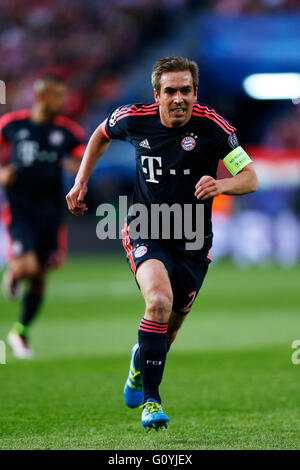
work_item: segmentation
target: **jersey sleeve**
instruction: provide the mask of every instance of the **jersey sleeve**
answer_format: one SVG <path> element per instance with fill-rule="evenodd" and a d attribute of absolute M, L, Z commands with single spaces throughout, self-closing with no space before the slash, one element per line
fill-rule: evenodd
<path fill-rule="evenodd" d="M 79 159 L 83 157 L 84 152 L 86 148 L 86 143 L 85 141 L 83 142 L 78 141 L 74 143 L 74 146 L 70 152 L 69 150 L 69 154 L 71 158 L 75 158 L 75 159 L 79 158 Z"/>
<path fill-rule="evenodd" d="M 126 106 L 123 106 L 116 109 L 111 112 L 106 120 L 102 129 L 103 134 L 110 139 L 129 140 L 129 134 L 128 117 L 130 114 L 132 108 L 131 104 Z"/>
<path fill-rule="evenodd" d="M 64 117 L 60 117 L 56 119 L 56 123 L 63 126 L 67 131 L 69 136 L 68 139 L 67 151 L 68 155 L 72 158 L 82 158 L 86 147 L 86 136 L 85 132 L 80 125 L 68 118 Z"/>
<path fill-rule="evenodd" d="M 73 124 L 77 126 L 72 130 L 71 135 L 69 150 L 69 156 L 76 159 L 78 158 L 82 158 L 86 147 L 86 135 L 84 131 L 78 124 L 75 123 Z"/>
<path fill-rule="evenodd" d="M 219 127 L 216 136 L 216 141 L 215 148 L 216 154 L 218 159 L 222 159 L 224 164 L 231 174 L 234 176 L 242 170 L 246 166 L 250 163 L 252 163 L 252 160 L 241 146 L 238 138 L 236 134 L 236 129 L 230 125 L 230 128 L 226 126 L 223 128 Z"/>
<path fill-rule="evenodd" d="M 10 133 L 11 122 L 8 118 L 8 116 L 9 115 L 5 114 L 1 116 L 0 121 L 0 145 L 7 143 L 11 141 L 11 131 Z"/>
<path fill-rule="evenodd" d="M 7 118 L 8 114 L 4 114 L 6 115 L 1 116 L 0 121 L 0 165 L 5 165 L 9 163 L 11 152 L 12 128 L 11 121 Z"/>

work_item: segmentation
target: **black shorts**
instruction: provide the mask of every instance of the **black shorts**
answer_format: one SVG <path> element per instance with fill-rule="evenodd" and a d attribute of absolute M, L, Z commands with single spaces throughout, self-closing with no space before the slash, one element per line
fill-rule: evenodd
<path fill-rule="evenodd" d="M 212 236 L 205 238 L 204 244 L 201 250 L 194 252 L 184 250 L 180 244 L 174 241 L 143 239 L 132 240 L 129 235 L 127 225 L 125 225 L 123 231 L 123 238 L 122 242 L 126 253 L 127 261 L 135 277 L 138 266 L 145 261 L 149 259 L 158 259 L 164 264 L 169 276 L 173 293 L 173 305 L 172 310 L 179 314 L 184 315 L 188 314 L 196 298 L 204 280 L 211 259 L 209 255 L 209 251 L 212 245 Z"/>
<path fill-rule="evenodd" d="M 10 238 L 10 243 L 8 259 L 16 258 L 28 252 L 35 252 L 42 266 L 57 267 L 62 263 L 66 255 L 67 245 L 66 237 L 67 237 L 66 227 L 60 221 L 45 217 L 35 220 L 31 217 L 25 217 L 21 215 L 12 214 L 8 230 Z"/>

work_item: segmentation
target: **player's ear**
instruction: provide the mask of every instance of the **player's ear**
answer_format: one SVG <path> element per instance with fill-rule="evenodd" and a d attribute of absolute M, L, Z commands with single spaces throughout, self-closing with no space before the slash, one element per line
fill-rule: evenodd
<path fill-rule="evenodd" d="M 195 92 L 195 96 L 193 102 L 194 103 L 196 103 L 197 99 L 198 89 L 198 87 L 196 87 Z"/>
<path fill-rule="evenodd" d="M 159 96 L 155 88 L 154 91 L 154 96 L 156 103 L 159 103 Z"/>

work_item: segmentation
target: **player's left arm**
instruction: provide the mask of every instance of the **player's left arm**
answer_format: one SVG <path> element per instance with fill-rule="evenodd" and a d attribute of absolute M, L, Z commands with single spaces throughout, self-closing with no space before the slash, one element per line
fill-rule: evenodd
<path fill-rule="evenodd" d="M 197 183 L 195 189 L 195 195 L 198 200 L 205 200 L 222 194 L 229 195 L 241 195 L 257 191 L 258 183 L 255 171 L 253 167 L 252 160 L 240 144 L 234 128 L 226 121 L 222 122 L 227 122 L 226 126 L 214 125 L 212 131 L 214 139 L 211 148 L 211 158 L 222 159 L 224 164 L 232 175 L 232 177 L 220 179 L 216 179 L 209 175 L 204 175 Z M 228 131 L 230 127 L 231 132 Z"/>
<path fill-rule="evenodd" d="M 231 195 L 241 195 L 254 192 L 258 189 L 258 182 L 255 170 L 254 169 L 252 163 L 250 163 L 243 168 L 234 176 L 230 178 L 226 178 L 217 180 L 207 174 L 203 176 L 196 185 L 195 197 L 200 200 L 205 200 L 222 194 Z"/>

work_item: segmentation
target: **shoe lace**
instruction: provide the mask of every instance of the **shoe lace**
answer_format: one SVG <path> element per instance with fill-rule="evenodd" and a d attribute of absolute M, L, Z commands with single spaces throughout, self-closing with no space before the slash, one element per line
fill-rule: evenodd
<path fill-rule="evenodd" d="M 131 376 L 132 381 L 138 386 L 141 386 L 142 384 L 140 373 L 140 371 L 135 371 Z"/>
<path fill-rule="evenodd" d="M 161 405 L 159 403 L 153 402 L 146 402 L 146 403 L 141 405 L 140 408 L 144 408 L 145 410 L 151 414 L 158 412 L 161 410 Z"/>

